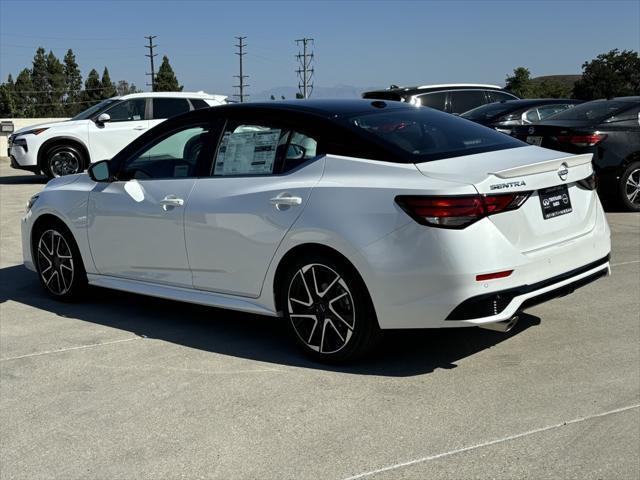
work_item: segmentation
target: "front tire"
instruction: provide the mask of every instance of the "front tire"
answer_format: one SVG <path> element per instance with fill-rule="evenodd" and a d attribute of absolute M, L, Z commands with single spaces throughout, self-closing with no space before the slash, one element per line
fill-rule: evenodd
<path fill-rule="evenodd" d="M 640 211 L 640 162 L 632 162 L 625 170 L 620 178 L 618 195 L 620 202 L 625 209 L 629 211 Z"/>
<path fill-rule="evenodd" d="M 85 160 L 84 156 L 80 150 L 74 146 L 62 144 L 54 146 L 45 153 L 43 165 L 41 169 L 48 178 L 52 178 L 79 173 L 85 170 Z"/>
<path fill-rule="evenodd" d="M 41 284 L 48 294 L 58 300 L 65 301 L 77 300 L 84 291 L 87 285 L 86 274 L 80 253 L 70 231 L 65 227 L 56 223 L 51 223 L 40 228 L 34 235 L 33 248 L 34 261 Z"/>
<path fill-rule="evenodd" d="M 379 340 L 380 331 L 373 306 L 363 281 L 350 265 L 338 258 L 328 255 L 306 255 L 290 264 L 282 277 L 279 304 L 282 308 L 287 325 L 297 345 L 309 356 L 315 360 L 326 363 L 341 363 L 354 360 L 362 356 L 372 349 Z"/>

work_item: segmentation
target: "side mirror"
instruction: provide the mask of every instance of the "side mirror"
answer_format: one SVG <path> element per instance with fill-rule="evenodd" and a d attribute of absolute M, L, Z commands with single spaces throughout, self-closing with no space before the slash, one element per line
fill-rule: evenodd
<path fill-rule="evenodd" d="M 98 182 L 109 182 L 111 179 L 110 160 L 103 160 L 98 162 L 94 163 L 89 166 L 88 171 L 89 176 L 93 181 Z"/>
<path fill-rule="evenodd" d="M 111 119 L 110 115 L 107 113 L 102 113 L 97 117 L 96 122 L 97 124 L 101 125 L 105 123 L 110 121 Z"/>

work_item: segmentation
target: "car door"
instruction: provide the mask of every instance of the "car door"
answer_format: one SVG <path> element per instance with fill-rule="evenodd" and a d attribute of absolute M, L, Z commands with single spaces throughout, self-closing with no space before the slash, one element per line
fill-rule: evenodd
<path fill-rule="evenodd" d="M 278 246 L 306 205 L 313 187 L 321 178 L 324 162 L 317 149 L 317 136 L 273 122 L 249 118 L 228 120 L 215 157 L 215 161 L 210 177 L 197 179 L 187 207 L 185 222 L 185 238 L 193 275 L 195 288 L 252 297 L 259 296 L 266 272 Z"/>
<path fill-rule="evenodd" d="M 187 287 L 192 287 L 192 279 L 186 252 L 184 234 L 184 220 L 185 208 L 199 172 L 201 162 L 211 158 L 213 147 L 211 128 L 207 122 L 180 126 L 164 133 L 122 161 L 120 166 L 113 165 L 117 172 L 115 181 L 98 184 L 90 194 L 88 211 L 89 221 L 88 234 L 91 251 L 97 271 L 101 274 L 136 280 Z"/>
<path fill-rule="evenodd" d="M 150 122 L 146 119 L 146 98 L 135 98 L 118 102 L 101 113 L 105 113 L 110 116 L 110 120 L 106 122 L 99 122 L 95 120 L 89 124 L 88 135 L 92 162 L 111 158 L 131 142 L 147 130 Z"/>

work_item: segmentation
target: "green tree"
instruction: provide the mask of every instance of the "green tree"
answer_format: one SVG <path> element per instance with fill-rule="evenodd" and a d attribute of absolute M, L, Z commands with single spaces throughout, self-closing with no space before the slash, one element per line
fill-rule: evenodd
<path fill-rule="evenodd" d="M 32 73 L 28 68 L 24 68 L 19 74 L 15 81 L 13 98 L 14 102 L 14 115 L 23 118 L 29 118 L 35 116 L 35 110 L 33 92 Z"/>
<path fill-rule="evenodd" d="M 572 93 L 572 87 L 568 84 L 553 80 L 545 79 L 533 85 L 532 92 L 535 92 L 535 96 L 541 98 L 569 98 Z"/>
<path fill-rule="evenodd" d="M 0 117 L 13 117 L 15 109 L 14 98 L 14 84 L 13 79 L 11 73 L 8 76 L 7 82 L 0 85 Z"/>
<path fill-rule="evenodd" d="M 107 99 L 116 96 L 116 88 L 115 84 L 111 81 L 109 73 L 107 67 L 105 66 L 102 77 L 101 82 L 101 99 Z"/>
<path fill-rule="evenodd" d="M 183 87 L 179 83 L 173 70 L 169 63 L 169 60 L 167 56 L 163 56 L 163 60 L 161 65 L 155 78 L 155 84 L 153 87 L 153 91 L 182 91 Z"/>
<path fill-rule="evenodd" d="M 536 96 L 534 91 L 535 89 L 531 81 L 530 72 L 526 67 L 518 67 L 514 69 L 512 77 L 507 75 L 505 89 L 512 92 L 522 98 L 532 98 Z"/>
<path fill-rule="evenodd" d="M 63 65 L 54 54 L 51 50 L 46 58 L 47 68 L 47 81 L 49 93 L 47 100 L 47 108 L 42 110 L 45 116 L 60 117 L 65 116 L 64 99 L 66 92 L 66 84 Z"/>
<path fill-rule="evenodd" d="M 121 96 L 133 93 L 139 93 L 140 91 L 133 83 L 131 84 L 124 80 L 118 80 L 116 88 L 117 95 Z"/>
<path fill-rule="evenodd" d="M 65 102 L 65 114 L 68 116 L 74 116 L 84 109 L 81 103 L 82 99 L 82 76 L 73 51 L 69 49 L 64 58 L 64 72 L 66 93 Z"/>
<path fill-rule="evenodd" d="M 640 95 L 640 59 L 637 52 L 629 50 L 620 51 L 616 49 L 599 55 L 594 59 L 584 63 L 582 79 L 576 82 L 573 91 L 573 96 L 578 99 L 589 100 L 619 96 L 629 96 Z"/>
<path fill-rule="evenodd" d="M 33 93 L 31 94 L 33 101 L 35 110 L 34 115 L 39 116 L 46 116 L 48 112 L 50 96 L 50 89 L 48 80 L 47 63 L 47 57 L 44 48 L 40 47 L 37 50 L 33 60 L 31 72 L 31 80 Z"/>
<path fill-rule="evenodd" d="M 92 105 L 92 104 L 97 103 L 102 100 L 101 92 L 102 88 L 100 77 L 98 73 L 94 68 L 89 73 L 85 81 L 84 87 L 85 87 L 82 97 L 83 105 L 83 109 L 85 109 Z"/>

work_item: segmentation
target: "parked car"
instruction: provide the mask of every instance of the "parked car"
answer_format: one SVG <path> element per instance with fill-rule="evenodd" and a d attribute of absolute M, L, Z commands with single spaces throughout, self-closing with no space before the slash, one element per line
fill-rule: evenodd
<path fill-rule="evenodd" d="M 168 118 L 188 111 L 226 103 L 226 96 L 212 95 L 201 92 L 196 93 L 180 92 L 156 92 L 154 93 L 137 93 L 108 99 L 90 107 L 69 120 L 30 126 L 17 131 L 8 138 L 8 155 L 13 168 L 44 174 L 50 178 L 82 172 L 93 162 L 110 158 L 125 146 L 146 131 Z"/>
<path fill-rule="evenodd" d="M 620 97 L 612 99 L 591 101 L 554 115 L 534 125 L 514 128 L 512 135 L 529 143 L 574 154 L 593 154 L 593 165 L 598 178 L 600 195 L 614 199 L 624 208 L 630 211 L 640 211 L 640 97 Z"/>
<path fill-rule="evenodd" d="M 445 113 L 398 102 L 354 100 L 298 101 L 230 105 L 195 111 L 167 120 L 131 143 L 109 161 L 94 163 L 85 174 L 55 179 L 30 200 L 21 226 L 25 266 L 36 271 L 44 288 L 57 299 L 85 298 L 87 284 L 154 296 L 274 316 L 283 315 L 297 345 L 316 359 L 333 362 L 350 360 L 372 348 L 382 329 L 437 328 L 481 326 L 506 331 L 515 323 L 519 311 L 570 292 L 609 273 L 610 232 L 594 188 L 590 155 L 572 155 L 532 146 L 511 137 Z"/>
<path fill-rule="evenodd" d="M 361 94 L 366 99 L 377 99 L 401 101 L 413 104 L 426 106 L 454 114 L 459 114 L 488 103 L 518 99 L 514 94 L 494 85 L 472 84 L 445 84 L 441 85 L 429 85 L 414 87 L 398 87 L 394 85 L 385 90 L 371 91 Z"/>
<path fill-rule="evenodd" d="M 525 99 L 521 100 L 511 100 L 498 102 L 484 105 L 473 109 L 463 113 L 461 117 L 495 129 L 503 133 L 511 134 L 512 127 L 519 125 L 526 125 L 537 122 L 574 106 L 583 102 L 578 100 L 562 99 Z"/>

